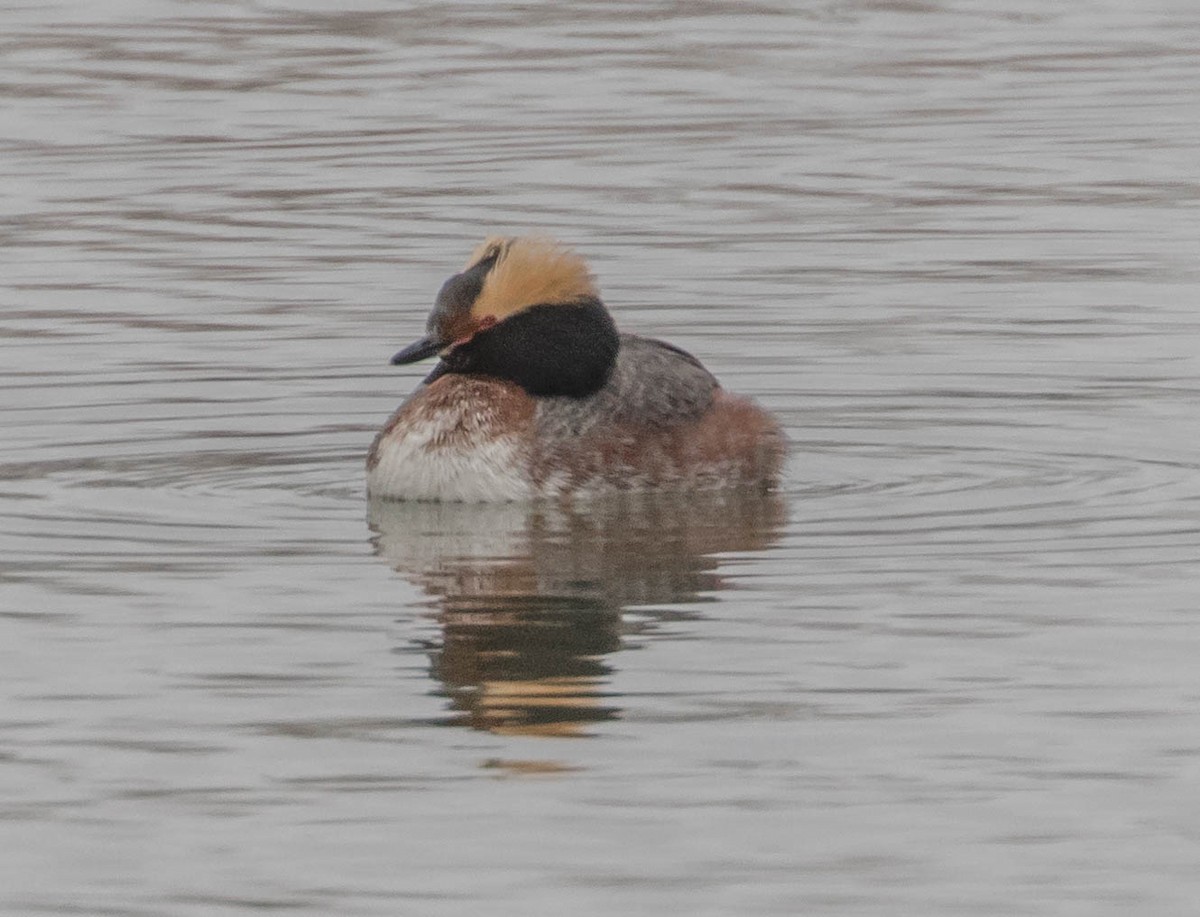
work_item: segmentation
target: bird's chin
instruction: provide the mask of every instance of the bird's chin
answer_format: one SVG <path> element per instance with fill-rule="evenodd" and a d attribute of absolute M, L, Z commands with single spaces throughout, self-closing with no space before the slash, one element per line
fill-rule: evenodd
<path fill-rule="evenodd" d="M 422 385 L 428 385 L 450 372 L 451 368 L 445 360 L 439 360 L 438 362 L 426 377 L 422 381 Z"/>

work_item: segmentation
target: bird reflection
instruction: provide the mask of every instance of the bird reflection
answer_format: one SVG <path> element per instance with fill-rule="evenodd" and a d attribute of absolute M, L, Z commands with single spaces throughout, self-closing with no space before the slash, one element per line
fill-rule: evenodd
<path fill-rule="evenodd" d="M 572 507 L 540 504 L 472 505 L 371 501 L 369 513 L 377 553 L 434 599 L 441 638 L 429 648 L 432 674 L 451 701 L 454 723 L 501 734 L 570 736 L 587 734 L 588 725 L 616 717 L 621 711 L 608 685 L 612 657 L 629 634 L 681 613 L 663 607 L 697 602 L 723 589 L 717 554 L 761 550 L 777 540 L 784 520 L 784 504 L 776 494 L 719 493 L 627 496 Z M 637 608 L 640 625 L 623 620 L 623 612 Z"/>

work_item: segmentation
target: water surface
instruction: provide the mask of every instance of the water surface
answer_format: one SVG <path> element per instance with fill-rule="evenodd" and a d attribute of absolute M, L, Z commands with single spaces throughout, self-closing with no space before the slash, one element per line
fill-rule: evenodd
<path fill-rule="evenodd" d="M 0 3 L 0 214 L 0 910 L 9 915 L 487 914 L 1176 915 L 1194 911 L 1200 855 L 1200 220 L 1200 13 L 1189 3 L 1090 0 L 1065 11 L 1030 2 L 433 4 L 216 2 Z M 386 361 L 419 332 L 438 285 L 488 232 L 555 234 L 584 251 L 622 328 L 671 339 L 780 416 L 793 447 L 782 492 L 769 498 L 633 501 L 579 508 L 369 505 L 362 490 L 365 446 L 422 371 Z"/>

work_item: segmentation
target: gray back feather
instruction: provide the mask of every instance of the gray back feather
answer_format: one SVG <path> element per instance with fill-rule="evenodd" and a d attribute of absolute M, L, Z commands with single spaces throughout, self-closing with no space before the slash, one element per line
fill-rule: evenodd
<path fill-rule="evenodd" d="M 552 438 L 578 436 L 600 426 L 626 424 L 660 427 L 688 421 L 702 415 L 712 403 L 718 384 L 715 378 L 690 354 L 664 342 L 621 333 L 620 346 L 611 378 L 599 392 L 586 398 L 555 397 L 538 399 L 537 424 L 541 436 Z"/>

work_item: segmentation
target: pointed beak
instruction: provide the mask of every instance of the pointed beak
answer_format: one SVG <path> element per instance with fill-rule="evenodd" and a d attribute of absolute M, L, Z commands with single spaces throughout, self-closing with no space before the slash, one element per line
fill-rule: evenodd
<path fill-rule="evenodd" d="M 413 363 L 438 354 L 445 346 L 442 342 L 430 336 L 426 336 L 404 348 L 393 356 L 390 361 L 392 365 L 400 365 Z"/>

